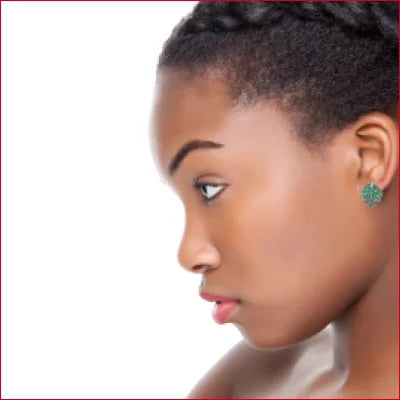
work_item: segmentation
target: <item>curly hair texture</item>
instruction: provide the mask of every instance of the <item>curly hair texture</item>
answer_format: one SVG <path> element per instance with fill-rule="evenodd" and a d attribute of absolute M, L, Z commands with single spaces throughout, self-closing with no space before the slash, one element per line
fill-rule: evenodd
<path fill-rule="evenodd" d="M 271 100 L 290 116 L 296 136 L 309 148 L 320 148 L 323 143 L 327 144 L 335 133 L 366 113 L 379 111 L 397 118 L 398 90 L 398 2 L 392 2 L 232 2 L 198 2 L 190 14 L 180 20 L 163 46 L 158 62 L 158 68 L 176 68 L 193 78 L 211 72 L 218 72 L 226 84 L 233 104 L 250 106 L 261 100 Z"/>

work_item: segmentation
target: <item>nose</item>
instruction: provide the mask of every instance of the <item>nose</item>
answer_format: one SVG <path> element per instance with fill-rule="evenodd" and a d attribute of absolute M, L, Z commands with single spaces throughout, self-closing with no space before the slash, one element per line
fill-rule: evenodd
<path fill-rule="evenodd" d="M 180 265 L 187 270 L 194 273 L 204 273 L 210 270 L 218 268 L 220 264 L 220 255 L 216 247 L 212 243 L 205 231 L 201 226 L 193 224 L 189 226 L 187 223 L 185 230 L 178 252 L 177 257 Z"/>

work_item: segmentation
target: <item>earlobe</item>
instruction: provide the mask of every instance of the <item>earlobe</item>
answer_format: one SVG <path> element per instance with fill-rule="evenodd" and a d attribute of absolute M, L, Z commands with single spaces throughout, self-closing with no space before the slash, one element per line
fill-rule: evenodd
<path fill-rule="evenodd" d="M 358 177 L 360 181 L 360 190 L 369 182 L 376 184 L 382 191 L 386 189 L 393 180 L 398 166 L 398 127 L 396 122 L 386 114 L 378 112 L 373 112 L 361 117 L 352 127 L 357 139 L 356 144 L 358 148 L 359 160 L 360 164 Z"/>

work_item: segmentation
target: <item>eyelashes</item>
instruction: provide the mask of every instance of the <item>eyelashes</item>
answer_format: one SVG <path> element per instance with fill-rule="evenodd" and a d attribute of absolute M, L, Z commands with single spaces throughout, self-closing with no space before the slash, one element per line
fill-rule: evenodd
<path fill-rule="evenodd" d="M 207 182 L 196 182 L 195 184 L 194 182 L 194 187 L 201 193 L 202 201 L 207 204 L 214 200 L 222 192 L 224 187 L 228 185 L 224 184 L 220 184 Z M 222 187 L 222 189 L 216 189 L 220 187 Z M 206 188 L 206 191 L 201 189 Z M 211 189 L 207 189 L 208 186 Z"/>

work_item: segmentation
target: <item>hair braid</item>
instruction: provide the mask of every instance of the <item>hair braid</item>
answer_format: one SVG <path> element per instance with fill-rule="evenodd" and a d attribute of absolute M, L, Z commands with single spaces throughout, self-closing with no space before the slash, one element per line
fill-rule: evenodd
<path fill-rule="evenodd" d="M 176 68 L 197 76 L 216 69 L 223 74 L 232 102 L 244 105 L 253 104 L 260 100 L 273 100 L 290 116 L 297 135 L 308 145 L 318 145 L 330 140 L 334 133 L 364 114 L 373 111 L 380 111 L 394 116 L 393 108 L 398 102 L 398 2 L 291 2 L 281 1 L 247 2 L 198 2 L 190 13 L 180 20 L 165 43 L 159 58 L 158 68 Z"/>
<path fill-rule="evenodd" d="M 325 20 L 328 22 L 341 24 L 345 28 L 350 28 L 364 32 L 380 32 L 385 39 L 392 40 L 397 40 L 398 35 L 397 22 L 397 2 L 366 2 L 362 5 L 358 2 L 286 2 L 266 2 L 212 2 L 205 4 L 197 4 L 189 19 L 185 19 L 186 24 L 181 29 L 178 35 L 183 35 L 208 30 L 216 32 L 221 31 L 228 31 L 240 28 L 254 26 L 252 27 L 270 25 L 282 18 L 286 13 L 307 19 Z"/>

